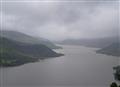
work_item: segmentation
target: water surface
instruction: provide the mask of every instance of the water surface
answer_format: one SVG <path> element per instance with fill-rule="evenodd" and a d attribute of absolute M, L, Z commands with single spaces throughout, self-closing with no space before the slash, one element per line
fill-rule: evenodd
<path fill-rule="evenodd" d="M 101 54 L 96 54 L 95 50 L 99 49 L 97 48 L 91 48 L 79 46 L 67 46 L 62 45 L 63 47 L 63 49 L 56 50 L 57 52 L 61 52 L 65 54 L 65 56 L 53 58 L 48 59 L 39 61 L 40 62 L 26 64 L 21 66 L 6 68 L 1 68 L 0 70 L 2 80 L 1 83 L 2 87 L 109 87 L 109 85 L 113 80 L 113 72 L 112 67 L 117 65 L 118 63 L 118 59 L 117 57 L 109 56 Z"/>

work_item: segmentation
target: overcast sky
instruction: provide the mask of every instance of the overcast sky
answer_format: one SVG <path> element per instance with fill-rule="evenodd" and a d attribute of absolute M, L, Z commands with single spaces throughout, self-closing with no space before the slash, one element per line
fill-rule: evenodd
<path fill-rule="evenodd" d="M 48 38 L 46 39 L 53 40 L 60 40 L 69 39 L 88 38 L 94 38 L 107 37 L 114 36 L 118 35 L 119 28 L 118 19 L 119 21 L 118 15 L 119 17 L 118 11 L 119 13 L 118 4 L 119 4 L 117 0 L 78 0 L 74 1 L 70 0 L 35 0 L 8 0 L 3 0 L 2 5 L 2 9 L 1 7 L 0 13 L 2 13 L 2 29 L 13 30 L 15 30 L 23 32 L 34 36 Z"/>

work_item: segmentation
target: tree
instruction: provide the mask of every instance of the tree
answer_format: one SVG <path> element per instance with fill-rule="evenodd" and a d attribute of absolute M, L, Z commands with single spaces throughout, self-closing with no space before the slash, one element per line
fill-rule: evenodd
<path fill-rule="evenodd" d="M 114 75 L 115 79 L 115 80 L 120 81 L 120 66 L 117 66 L 113 68 L 115 71 Z"/>
<path fill-rule="evenodd" d="M 109 86 L 112 87 L 118 87 L 118 85 L 114 82 Z"/>

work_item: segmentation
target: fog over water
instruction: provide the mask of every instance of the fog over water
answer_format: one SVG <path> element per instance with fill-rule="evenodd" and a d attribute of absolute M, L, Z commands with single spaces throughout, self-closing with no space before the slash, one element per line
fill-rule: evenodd
<path fill-rule="evenodd" d="M 23 32 L 34 36 L 48 38 L 46 39 L 53 40 L 60 40 L 69 39 L 88 38 L 96 38 L 103 37 L 118 36 L 119 26 L 118 19 L 119 21 L 118 15 L 119 17 L 119 9 L 118 4 L 119 6 L 119 0 L 88 0 L 90 1 L 84 0 L 74 0 L 76 1 L 70 0 L 34 0 L 3 0 L 2 4 L 2 8 L 0 9 L 0 13 L 2 13 L 2 24 L 3 30 L 7 29 L 8 30 L 15 30 Z"/>

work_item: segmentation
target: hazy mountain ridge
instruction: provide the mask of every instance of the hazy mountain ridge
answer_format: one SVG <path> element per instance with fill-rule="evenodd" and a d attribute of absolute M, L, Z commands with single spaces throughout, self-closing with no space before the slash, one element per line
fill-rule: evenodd
<path fill-rule="evenodd" d="M 106 47 L 96 51 L 98 53 L 100 53 L 110 55 L 119 57 L 120 55 L 120 43 L 118 42 L 116 42 Z"/>
<path fill-rule="evenodd" d="M 107 38 L 103 38 L 89 39 L 68 39 L 61 42 L 57 42 L 60 44 L 71 45 L 80 45 L 88 47 L 102 48 L 103 48 L 113 43 L 118 41 L 118 37 L 105 37 Z"/>
<path fill-rule="evenodd" d="M 5 31 L 0 31 L 0 36 L 13 40 L 25 43 L 34 44 L 41 44 L 45 45 L 50 48 L 53 49 L 57 49 L 62 47 L 57 46 L 48 40 L 43 38 L 39 38 L 33 37 L 29 35 L 27 35 L 23 33 L 17 31 L 13 31 L 3 30 Z"/>
<path fill-rule="evenodd" d="M 59 42 L 60 44 L 69 45 L 79 45 L 89 47 L 93 47 L 98 48 L 100 49 L 95 52 L 100 53 L 108 55 L 117 56 L 117 57 L 120 56 L 120 44 L 119 37 L 105 37 L 107 38 L 103 38 L 89 39 L 71 39 L 65 40 L 61 42 Z"/>
<path fill-rule="evenodd" d="M 51 57 L 56 57 L 61 56 L 64 54 L 59 54 L 53 51 L 49 48 L 44 45 L 36 45 L 24 43 L 16 42 L 18 41 L 13 41 L 9 39 L 1 37 L 0 44 L 0 56 L 1 54 L 0 65 L 3 66 L 12 66 L 21 65 L 26 63 L 38 61 L 39 59 L 43 59 Z"/>

